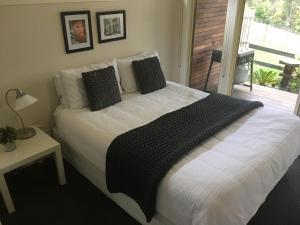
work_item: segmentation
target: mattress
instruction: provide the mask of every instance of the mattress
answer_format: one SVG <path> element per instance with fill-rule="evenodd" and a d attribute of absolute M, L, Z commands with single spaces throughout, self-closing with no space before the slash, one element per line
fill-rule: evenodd
<path fill-rule="evenodd" d="M 156 212 L 175 225 L 246 225 L 254 215 L 267 196 L 300 153 L 300 121 L 298 117 L 278 109 L 266 108 L 258 108 L 235 122 L 200 145 L 174 165 L 161 182 L 158 190 Z M 183 107 L 208 96 L 209 94 L 173 83 L 168 81 L 167 87 L 161 90 L 144 95 L 137 93 L 122 95 L 122 102 L 110 107 L 93 113 L 87 109 L 67 109 L 60 106 L 56 110 L 54 114 L 56 129 L 60 137 L 75 151 L 82 154 L 95 166 L 99 169 L 103 181 L 105 181 L 105 160 L 107 150 L 112 140 L 117 136 L 127 131 L 145 124 L 167 113 Z"/>

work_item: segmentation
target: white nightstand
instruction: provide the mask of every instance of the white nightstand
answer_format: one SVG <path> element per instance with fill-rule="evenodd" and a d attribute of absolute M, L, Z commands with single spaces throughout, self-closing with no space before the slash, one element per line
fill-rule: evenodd
<path fill-rule="evenodd" d="M 0 190 L 4 200 L 6 206 L 9 213 L 11 213 L 15 211 L 14 205 L 7 186 L 4 175 L 9 172 L 20 167 L 39 159 L 53 154 L 56 162 L 56 166 L 60 185 L 64 185 L 66 182 L 64 169 L 62 156 L 60 146 L 60 144 L 41 130 L 38 128 L 34 127 L 37 133 L 33 138 L 25 140 L 17 140 L 17 149 L 12 152 L 4 152 L 0 147 Z"/>

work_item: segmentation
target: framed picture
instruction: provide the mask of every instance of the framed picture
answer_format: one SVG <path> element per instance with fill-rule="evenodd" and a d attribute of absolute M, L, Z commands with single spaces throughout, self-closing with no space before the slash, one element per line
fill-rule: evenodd
<path fill-rule="evenodd" d="M 102 12 L 100 12 L 96 13 L 97 21 L 98 33 L 98 37 L 99 43 L 102 43 L 126 39 L 126 12 L 123 10 L 120 11 Z"/>
<path fill-rule="evenodd" d="M 61 12 L 61 18 L 64 38 L 65 48 L 66 54 L 71 53 L 93 49 L 91 22 L 90 11 L 75 11 L 71 12 Z"/>

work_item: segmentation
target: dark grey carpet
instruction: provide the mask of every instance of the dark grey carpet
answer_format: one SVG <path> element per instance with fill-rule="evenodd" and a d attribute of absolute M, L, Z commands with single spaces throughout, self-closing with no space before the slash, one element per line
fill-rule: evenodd
<path fill-rule="evenodd" d="M 6 211 L 0 196 L 0 219 L 4 225 L 138 225 L 138 223 L 128 215 L 90 183 L 67 163 L 65 163 L 66 174 L 68 183 L 64 187 L 60 187 L 57 182 L 55 166 L 52 160 L 47 160 L 42 164 L 37 164 L 12 173 L 7 176 L 7 180 L 16 208 L 16 212 L 10 215 Z M 298 158 L 291 168 L 270 194 L 267 199 L 258 212 L 248 225 L 300 225 L 300 158 Z"/>

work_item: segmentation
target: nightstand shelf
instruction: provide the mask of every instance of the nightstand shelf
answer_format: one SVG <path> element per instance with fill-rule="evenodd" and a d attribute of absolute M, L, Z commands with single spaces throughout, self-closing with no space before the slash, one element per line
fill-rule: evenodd
<path fill-rule="evenodd" d="M 4 152 L 0 147 L 0 190 L 4 200 L 6 206 L 9 213 L 15 212 L 15 208 L 5 180 L 5 174 L 11 171 L 42 158 L 47 156 L 54 155 L 57 171 L 59 184 L 63 186 L 66 182 L 64 169 L 63 160 L 61 152 L 60 144 L 41 130 L 38 128 L 34 128 L 37 133 L 35 137 L 25 140 L 17 140 L 17 149 L 12 152 Z"/>

